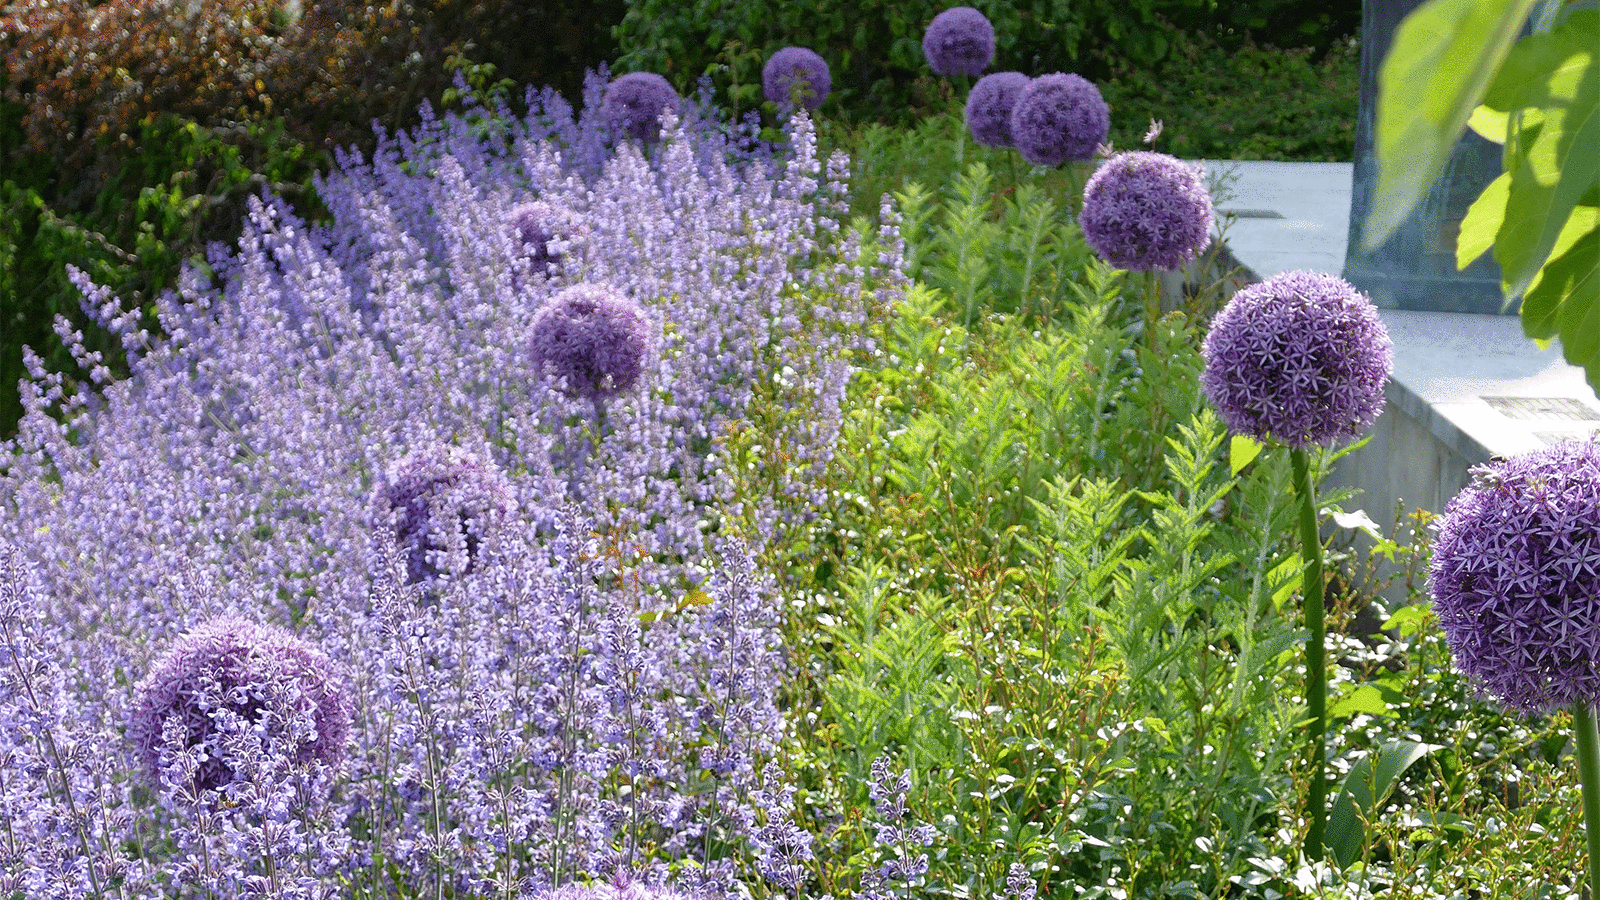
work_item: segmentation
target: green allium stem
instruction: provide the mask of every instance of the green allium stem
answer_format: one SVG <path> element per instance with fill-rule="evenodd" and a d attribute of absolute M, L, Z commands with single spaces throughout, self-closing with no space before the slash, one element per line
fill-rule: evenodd
<path fill-rule="evenodd" d="M 1325 635 L 1322 550 L 1315 496 L 1311 482 L 1309 451 L 1297 448 L 1291 450 L 1294 487 L 1300 501 L 1299 526 L 1304 567 L 1302 580 L 1304 613 L 1308 632 L 1306 643 L 1306 700 L 1310 719 L 1307 751 L 1310 764 L 1310 782 L 1305 811 L 1309 822 L 1304 854 L 1312 861 L 1322 860 L 1323 856 L 1327 785 L 1325 777 L 1326 681 L 1324 641 Z"/>
<path fill-rule="evenodd" d="M 1574 721 L 1587 842 L 1590 897 L 1600 897 L 1600 741 L 1594 708 L 1587 704 L 1579 703 L 1574 705 Z"/>

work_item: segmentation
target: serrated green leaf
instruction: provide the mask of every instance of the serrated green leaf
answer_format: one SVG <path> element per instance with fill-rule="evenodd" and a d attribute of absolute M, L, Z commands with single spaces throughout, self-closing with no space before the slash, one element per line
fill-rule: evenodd
<path fill-rule="evenodd" d="M 1470 207 L 1461 222 L 1459 235 L 1457 239 L 1457 269 L 1464 269 L 1492 247 L 1504 221 L 1511 177 L 1509 173 L 1503 173 L 1488 185 Z"/>
<path fill-rule="evenodd" d="M 1514 157 L 1505 212 L 1493 252 L 1500 266 L 1507 298 L 1522 297 L 1548 259 L 1575 205 L 1600 182 L 1600 171 L 1590 158 L 1600 141 L 1600 59 L 1593 48 L 1600 33 L 1600 11 L 1579 11 L 1552 33 L 1532 36 L 1516 44 L 1486 97 L 1486 105 L 1509 110 L 1533 107 L 1543 110 L 1543 125 L 1535 131 L 1513 129 L 1508 146 L 1508 160 Z"/>
<path fill-rule="evenodd" d="M 1259 455 L 1264 446 L 1261 442 L 1247 435 L 1234 435 L 1230 437 L 1229 451 L 1230 467 L 1233 475 L 1237 475 Z"/>
<path fill-rule="evenodd" d="M 1374 250 L 1392 235 L 1431 188 L 1466 125 L 1535 5 L 1536 0 L 1429 0 L 1402 20 L 1379 71 L 1374 140 L 1379 175 L 1362 238 L 1366 251 Z"/>

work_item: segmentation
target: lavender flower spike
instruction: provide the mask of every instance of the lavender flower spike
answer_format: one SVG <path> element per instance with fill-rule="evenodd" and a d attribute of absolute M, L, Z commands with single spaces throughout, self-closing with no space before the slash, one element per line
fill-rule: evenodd
<path fill-rule="evenodd" d="M 977 143 L 992 147 L 1012 147 L 1014 143 L 1010 125 L 1011 115 L 1017 98 L 1030 79 L 1021 72 L 1010 71 L 987 74 L 974 84 L 968 96 L 965 111 L 966 125 Z"/>
<path fill-rule="evenodd" d="M 1030 81 L 1019 93 L 1012 111 L 1010 126 L 1014 144 L 1028 162 L 1034 165 L 1056 166 L 1069 161 L 1085 161 L 1092 158 L 1109 133 L 1109 109 L 1095 85 L 1078 75 L 1058 72 L 1041 76 Z"/>
<path fill-rule="evenodd" d="M 561 380 L 570 395 L 600 402 L 632 389 L 653 364 L 659 345 L 659 328 L 636 302 L 607 285 L 583 284 L 567 288 L 548 301 L 535 316 L 530 327 L 530 347 L 533 364 L 547 375 Z"/>
<path fill-rule="evenodd" d="M 129 732 L 137 756 L 152 782 L 161 783 L 163 733 L 169 721 L 177 721 L 188 748 L 203 747 L 207 750 L 194 775 L 196 790 L 219 789 L 237 778 L 220 748 L 223 735 L 218 723 L 229 712 L 266 729 L 268 750 L 297 763 L 317 762 L 336 769 L 343 760 L 352 717 L 352 702 L 344 675 L 322 650 L 282 629 L 237 618 L 222 618 L 192 631 L 177 642 L 135 689 Z M 292 722 L 308 720 L 312 728 L 291 727 Z"/>
<path fill-rule="evenodd" d="M 960 76 L 974 77 L 980 75 L 993 59 L 995 52 L 995 35 L 993 27 L 987 17 L 973 7 L 957 6 L 943 11 L 936 15 L 925 32 L 922 47 L 931 69 L 937 74 L 945 77 Z"/>
<path fill-rule="evenodd" d="M 1321 272 L 1286 272 L 1240 290 L 1215 318 L 1203 344 L 1202 387 L 1228 427 L 1235 433 L 1276 440 L 1296 450 L 1354 439 L 1370 427 L 1384 407 L 1384 387 L 1392 369 L 1392 345 L 1384 325 L 1368 298 L 1342 279 Z"/>
<path fill-rule="evenodd" d="M 763 69 L 763 87 L 765 99 L 780 105 L 789 103 L 794 99 L 793 92 L 798 91 L 799 104 L 809 111 L 817 109 L 831 91 L 831 77 L 828 65 L 815 51 L 804 47 L 790 46 L 779 50 L 769 58 Z"/>
<path fill-rule="evenodd" d="M 512 239 L 514 256 L 526 263 L 528 273 L 540 275 L 551 275 L 556 271 L 569 244 L 582 237 L 584 230 L 580 217 L 568 207 L 548 201 L 538 200 L 514 206 L 507 215 L 506 228 Z"/>
<path fill-rule="evenodd" d="M 1458 667 L 1504 703 L 1528 715 L 1577 705 L 1592 708 L 1600 703 L 1600 444 L 1593 439 L 1559 444 L 1473 469 L 1474 480 L 1450 502 L 1440 520 L 1428 578 L 1433 605 Z"/>
<path fill-rule="evenodd" d="M 481 545 L 506 522 L 515 505 L 509 482 L 492 464 L 476 454 L 453 445 L 419 449 L 390 464 L 374 491 L 372 502 L 374 516 L 379 524 L 390 527 L 404 554 L 409 583 L 431 583 L 447 572 L 456 578 L 472 571 L 477 566 Z"/>
<path fill-rule="evenodd" d="M 1209 244 L 1214 209 L 1200 170 L 1166 154 L 1138 151 L 1117 154 L 1098 168 L 1085 185 L 1080 220 L 1086 242 L 1101 258 L 1113 266 L 1127 270 L 1175 269 L 1190 261 Z"/>
<path fill-rule="evenodd" d="M 603 115 L 614 131 L 648 144 L 660 139 L 660 116 L 667 107 L 676 108 L 679 98 L 669 82 L 659 74 L 644 72 L 623 74 L 612 81 L 606 89 L 603 102 Z"/>

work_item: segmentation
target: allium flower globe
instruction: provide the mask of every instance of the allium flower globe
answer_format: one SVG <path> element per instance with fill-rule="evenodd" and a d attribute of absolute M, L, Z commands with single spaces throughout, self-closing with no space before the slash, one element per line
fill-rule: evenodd
<path fill-rule="evenodd" d="M 1297 450 L 1354 439 L 1366 431 L 1384 408 L 1384 386 L 1392 369 L 1392 344 L 1372 302 L 1340 277 L 1321 273 L 1294 270 L 1241 289 L 1216 316 L 1202 346 L 1204 365 L 1202 388 L 1232 432 L 1278 441 Z"/>
<path fill-rule="evenodd" d="M 128 732 L 137 757 L 152 783 L 161 783 L 163 734 L 169 720 L 177 720 L 187 748 L 203 747 L 205 752 L 194 777 L 197 790 L 218 789 L 238 778 L 220 748 L 224 734 L 218 720 L 231 713 L 265 731 L 267 749 L 298 763 L 319 763 L 336 770 L 343 760 L 353 710 L 349 686 L 343 672 L 317 647 L 280 628 L 232 617 L 216 620 L 183 636 L 136 686 Z"/>
<path fill-rule="evenodd" d="M 457 576 L 468 574 L 476 567 L 483 542 L 505 523 L 515 507 L 509 483 L 493 464 L 473 453 L 455 446 L 436 446 L 416 450 L 390 464 L 374 490 L 373 499 L 374 514 L 380 524 L 391 529 L 404 554 L 409 583 L 431 583 L 447 572 Z"/>
<path fill-rule="evenodd" d="M 973 85 L 966 102 L 965 113 L 966 125 L 977 143 L 990 147 L 1012 147 L 1011 116 L 1017 98 L 1030 79 L 1021 72 L 1010 71 L 993 73 L 984 76 Z"/>
<path fill-rule="evenodd" d="M 512 239 L 514 252 L 519 259 L 526 261 L 530 273 L 542 275 L 553 274 L 568 245 L 582 235 L 582 224 L 579 216 L 572 210 L 562 205 L 545 201 L 533 201 L 514 206 L 507 215 L 506 227 Z"/>
<path fill-rule="evenodd" d="M 602 104 L 603 115 L 614 131 L 646 143 L 659 140 L 661 127 L 660 120 L 662 112 L 669 108 L 676 108 L 679 98 L 669 82 L 660 74 L 645 72 L 634 72 L 617 77 L 607 87 Z"/>
<path fill-rule="evenodd" d="M 659 330 L 648 314 L 634 301 L 607 285 L 583 284 L 570 287 L 551 298 L 535 316 L 530 328 L 530 350 L 535 366 L 550 377 L 560 380 L 570 395 L 600 402 L 631 390 L 653 363 L 659 346 Z"/>
<path fill-rule="evenodd" d="M 925 32 L 922 47 L 930 68 L 937 74 L 945 77 L 960 76 L 974 77 L 980 75 L 993 59 L 995 52 L 995 32 L 988 18 L 972 7 L 960 6 L 944 10 L 936 15 Z"/>
<path fill-rule="evenodd" d="M 1014 145 L 1030 164 L 1044 166 L 1055 166 L 1070 161 L 1085 161 L 1092 158 L 1109 133 L 1109 109 L 1096 86 L 1079 75 L 1067 73 L 1051 73 L 1031 80 L 1020 92 L 1012 109 L 1010 128 Z"/>
<path fill-rule="evenodd" d="M 1559 444 L 1476 468 L 1473 481 L 1450 502 L 1438 523 L 1428 581 L 1433 605 L 1458 668 L 1497 698 L 1523 713 L 1536 714 L 1579 704 L 1592 707 L 1600 703 L 1600 444 L 1592 439 Z"/>
<path fill-rule="evenodd" d="M 1145 151 L 1118 153 L 1098 168 L 1085 185 L 1080 223 L 1087 243 L 1103 260 L 1118 268 L 1129 270 L 1176 269 L 1191 260 L 1209 244 L 1214 209 L 1200 170 L 1169 155 Z"/>
<path fill-rule="evenodd" d="M 831 91 L 831 77 L 828 65 L 815 51 L 804 47 L 790 46 L 779 50 L 769 58 L 763 69 L 763 88 L 766 99 L 781 106 L 797 98 L 806 110 L 816 110 Z"/>

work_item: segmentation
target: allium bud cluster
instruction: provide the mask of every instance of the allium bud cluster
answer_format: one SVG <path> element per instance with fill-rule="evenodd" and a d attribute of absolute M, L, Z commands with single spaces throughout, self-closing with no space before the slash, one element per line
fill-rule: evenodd
<path fill-rule="evenodd" d="M 560 204 L 541 200 L 518 204 L 511 209 L 506 220 L 507 230 L 512 239 L 514 255 L 525 264 L 530 274 L 552 275 L 572 243 L 581 237 L 583 230 L 581 217 L 569 208 Z"/>
<path fill-rule="evenodd" d="M 1109 109 L 1096 86 L 1079 75 L 1059 72 L 1035 77 L 1021 90 L 1013 105 L 1010 127 L 1014 145 L 1032 165 L 1055 166 L 1065 162 L 1090 160 L 1109 134 Z"/>
<path fill-rule="evenodd" d="M 174 720 L 181 731 L 185 748 L 205 749 L 193 780 L 197 790 L 216 790 L 234 781 L 237 776 L 222 745 L 226 733 L 225 720 L 230 715 L 265 732 L 268 749 L 295 763 L 319 763 L 335 770 L 343 760 L 353 706 L 345 676 L 322 650 L 282 629 L 237 618 L 221 618 L 185 635 L 158 661 L 135 689 L 128 732 L 136 753 L 151 783 L 161 783 L 165 733 Z M 292 728 L 289 723 L 308 715 L 312 729 Z"/>
<path fill-rule="evenodd" d="M 993 59 L 995 52 L 995 32 L 988 18 L 973 7 L 957 6 L 943 11 L 936 15 L 925 32 L 922 45 L 925 56 L 934 73 L 945 77 L 958 76 L 974 77 L 981 74 Z"/>
<path fill-rule="evenodd" d="M 679 99 L 676 92 L 662 75 L 646 72 L 635 72 L 622 75 L 613 80 L 605 91 L 602 110 L 614 132 L 645 143 L 652 143 L 660 139 L 662 113 L 669 108 L 676 109 Z"/>
<path fill-rule="evenodd" d="M 404 555 L 409 583 L 430 583 L 447 573 L 455 577 L 470 573 L 477 566 L 482 546 L 510 517 L 515 506 L 509 483 L 493 464 L 476 454 L 455 446 L 434 446 L 416 450 L 390 464 L 374 490 L 373 507 L 379 526 L 390 528 Z"/>
<path fill-rule="evenodd" d="M 769 58 L 763 69 L 763 91 L 767 100 L 780 105 L 791 103 L 797 99 L 806 110 L 816 110 L 831 92 L 831 77 L 828 65 L 815 51 L 804 47 L 790 46 L 779 50 Z"/>
<path fill-rule="evenodd" d="M 1085 185 L 1080 223 L 1087 243 L 1101 258 L 1113 266 L 1127 270 L 1175 269 L 1190 261 L 1209 244 L 1214 209 L 1200 170 L 1167 154 L 1139 151 L 1117 154 L 1098 168 Z"/>
<path fill-rule="evenodd" d="M 1392 345 L 1386 329 L 1370 300 L 1338 276 L 1305 271 L 1285 272 L 1240 290 L 1215 318 L 1201 348 L 1205 365 L 1201 385 L 1223 420 L 1233 432 L 1278 441 L 1295 449 L 1352 440 L 1366 431 L 1384 408 L 1384 388 L 1392 369 Z"/>
<path fill-rule="evenodd" d="M 660 329 L 638 303 L 605 284 L 581 284 L 564 289 L 538 311 L 530 327 L 530 351 L 535 366 L 561 383 L 570 395 L 601 402 L 633 389 L 652 364 L 659 346 Z"/>
<path fill-rule="evenodd" d="M 965 111 L 966 124 L 975 141 L 983 145 L 997 148 L 1013 146 L 1011 116 L 1016 100 L 1030 79 L 1021 72 L 1009 71 L 986 74 L 974 84 L 968 96 Z"/>
<path fill-rule="evenodd" d="M 1600 703 L 1600 443 L 1590 440 L 1559 444 L 1474 469 L 1474 480 L 1450 502 L 1438 523 L 1428 581 L 1433 605 L 1457 666 L 1496 698 L 1524 713 L 1536 714 L 1580 704 L 1592 707 Z"/>

